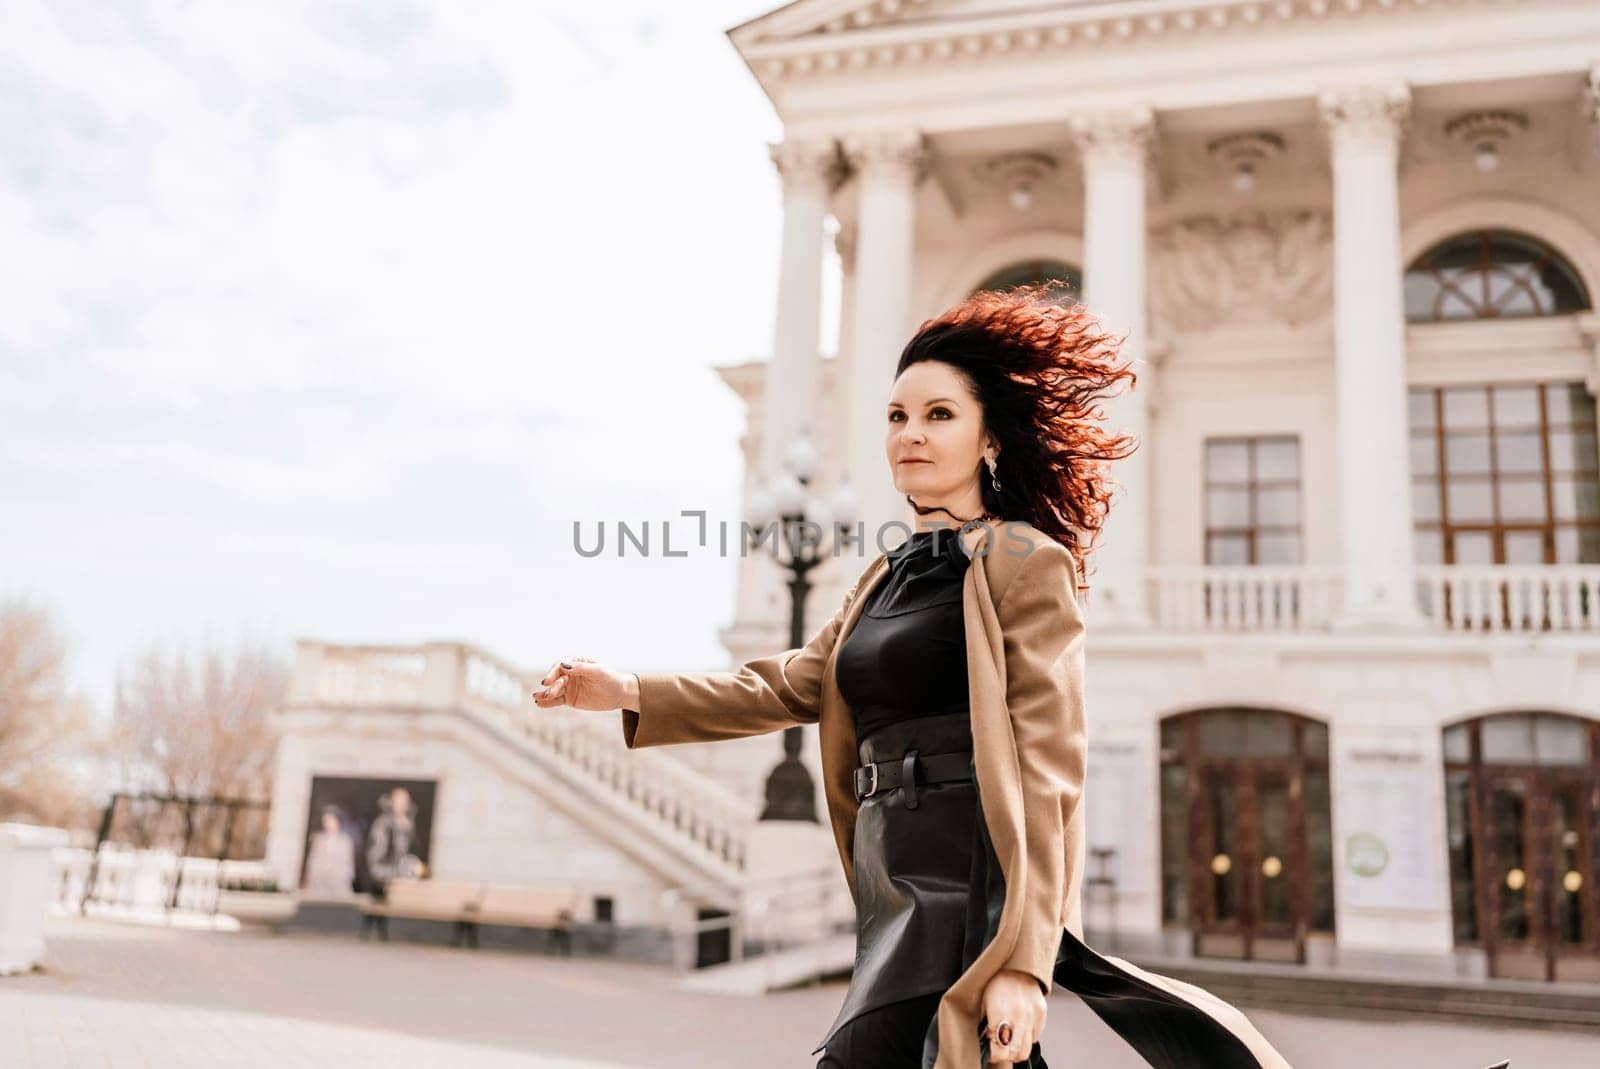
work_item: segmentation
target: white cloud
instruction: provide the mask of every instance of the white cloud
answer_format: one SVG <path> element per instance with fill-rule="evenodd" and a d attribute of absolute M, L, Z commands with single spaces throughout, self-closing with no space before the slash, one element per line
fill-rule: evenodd
<path fill-rule="evenodd" d="M 85 679 L 104 700 L 116 658 L 151 635 L 191 634 L 212 623 L 267 622 L 279 632 L 398 642 L 454 634 L 530 664 L 572 644 L 638 666 L 705 666 L 720 657 L 713 633 L 731 611 L 731 564 L 720 561 L 574 563 L 570 522 L 673 516 L 679 508 L 734 508 L 740 407 L 707 367 L 764 354 L 769 345 L 780 201 L 763 143 L 779 133 L 769 107 L 722 32 L 770 3 L 231 3 L 8 4 L 0 31 L 0 293 L 0 593 L 29 591 L 52 603 L 79 638 Z"/>

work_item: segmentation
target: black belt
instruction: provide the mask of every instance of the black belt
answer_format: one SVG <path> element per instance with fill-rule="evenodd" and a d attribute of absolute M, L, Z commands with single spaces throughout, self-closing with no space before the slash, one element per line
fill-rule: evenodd
<path fill-rule="evenodd" d="M 854 789 L 857 801 L 911 783 L 913 788 L 905 792 L 905 808 L 916 808 L 919 803 L 916 796 L 915 785 L 969 780 L 974 777 L 973 753 L 969 750 L 921 757 L 917 750 L 908 750 L 902 758 L 889 761 L 869 763 L 854 769 Z"/>

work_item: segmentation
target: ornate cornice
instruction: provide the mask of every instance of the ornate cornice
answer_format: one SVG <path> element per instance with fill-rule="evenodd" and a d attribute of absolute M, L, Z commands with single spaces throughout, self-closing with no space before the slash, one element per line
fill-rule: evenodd
<path fill-rule="evenodd" d="M 916 17 L 922 0 L 877 0 L 858 7 L 802 34 L 775 37 L 745 36 L 738 46 L 760 78 L 766 81 L 794 80 L 873 68 L 923 65 L 1055 50 L 1102 47 L 1110 43 L 1173 38 L 1207 32 L 1242 32 L 1277 24 L 1371 17 L 1419 8 L 1501 3 L 1505 0 L 1163 0 L 1142 4 L 1139 13 L 1119 13 L 1117 3 L 1102 3 L 1073 8 L 949 18 Z"/>

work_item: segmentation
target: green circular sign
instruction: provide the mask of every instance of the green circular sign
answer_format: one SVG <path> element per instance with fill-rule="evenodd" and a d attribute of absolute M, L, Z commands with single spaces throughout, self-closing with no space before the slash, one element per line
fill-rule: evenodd
<path fill-rule="evenodd" d="M 1389 858 L 1389 853 L 1383 841 L 1375 834 L 1368 832 L 1357 832 L 1347 837 L 1345 849 L 1347 868 L 1356 875 L 1367 877 L 1377 876 L 1386 868 Z"/>

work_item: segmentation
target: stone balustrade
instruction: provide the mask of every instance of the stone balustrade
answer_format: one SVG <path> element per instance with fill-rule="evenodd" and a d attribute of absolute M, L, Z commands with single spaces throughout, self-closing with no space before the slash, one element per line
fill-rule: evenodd
<path fill-rule="evenodd" d="M 1163 631 L 1241 633 L 1313 632 L 1325 629 L 1339 608 L 1342 579 L 1338 568 L 1309 566 L 1160 567 L 1146 570 L 1154 626 Z M 1437 631 L 1487 633 L 1600 633 L 1600 565 L 1423 565 L 1416 568 L 1418 605 Z"/>

